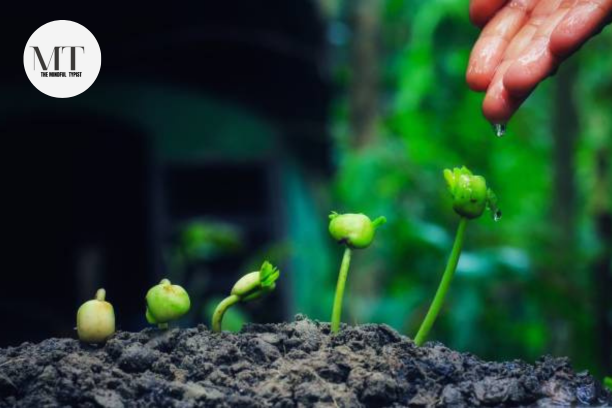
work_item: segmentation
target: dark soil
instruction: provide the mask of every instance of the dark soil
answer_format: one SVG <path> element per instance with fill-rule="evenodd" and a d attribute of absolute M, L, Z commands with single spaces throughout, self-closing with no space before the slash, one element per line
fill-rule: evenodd
<path fill-rule="evenodd" d="M 14 348 L 0 349 L 0 407 L 17 406 L 30 407 L 65 406 L 100 407 L 188 407 L 197 406 L 262 407 L 327 406 L 331 407 L 388 406 L 489 406 L 612 405 L 612 396 L 604 390 L 597 380 L 586 373 L 574 373 L 567 358 L 544 357 L 532 365 L 520 361 L 504 362 L 485 362 L 469 354 L 455 352 L 436 342 L 417 349 L 411 340 L 384 325 L 365 325 L 353 328 L 346 327 L 338 336 L 330 337 L 328 325 L 299 317 L 295 322 L 287 324 L 249 325 L 239 334 L 214 335 L 204 326 L 190 329 L 162 331 L 150 329 L 137 333 L 118 332 L 105 346 L 95 347 L 84 345 L 73 339 L 50 339 L 36 345 L 27 343 Z"/>

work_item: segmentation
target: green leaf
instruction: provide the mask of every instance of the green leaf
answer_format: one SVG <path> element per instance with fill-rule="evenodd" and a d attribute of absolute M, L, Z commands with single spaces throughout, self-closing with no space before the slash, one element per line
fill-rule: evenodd
<path fill-rule="evenodd" d="M 262 265 L 260 269 L 260 284 L 262 288 L 268 288 L 273 289 L 275 285 L 275 281 L 279 278 L 280 274 L 279 270 L 267 261 L 265 261 Z"/>

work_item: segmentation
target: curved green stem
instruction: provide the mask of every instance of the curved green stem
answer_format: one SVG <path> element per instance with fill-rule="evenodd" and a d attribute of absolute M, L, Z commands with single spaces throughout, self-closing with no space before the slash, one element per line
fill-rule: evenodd
<path fill-rule="evenodd" d="M 440 284 L 426 316 L 414 340 L 417 346 L 421 346 L 424 342 L 438 315 L 443 303 L 459 260 L 464 239 L 465 231 L 467 224 L 467 218 L 461 217 L 451 254 L 449 259 Z"/>
<path fill-rule="evenodd" d="M 331 329 L 332 333 L 336 333 L 339 331 L 342 309 L 343 298 L 351 257 L 351 249 L 346 246 L 343 257 L 340 269 L 335 296 L 331 322 Z"/>
<path fill-rule="evenodd" d="M 222 329 L 222 323 L 223 317 L 226 311 L 232 306 L 240 301 L 240 297 L 236 295 L 231 295 L 220 302 L 215 311 L 213 315 L 212 322 L 212 328 L 214 333 L 220 333 Z"/>

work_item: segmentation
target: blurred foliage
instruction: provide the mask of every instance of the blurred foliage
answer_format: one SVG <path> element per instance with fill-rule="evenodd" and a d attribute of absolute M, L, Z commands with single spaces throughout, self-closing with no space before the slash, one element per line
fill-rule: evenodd
<path fill-rule="evenodd" d="M 243 246 L 243 235 L 241 230 L 236 226 L 220 222 L 201 219 L 191 219 L 176 226 L 176 231 L 166 245 L 165 256 L 168 278 L 173 282 L 180 283 L 190 295 L 193 305 L 185 321 L 192 324 L 196 321 L 208 322 L 210 317 L 206 313 L 210 307 L 210 303 L 203 304 L 200 300 L 205 298 L 205 294 L 209 287 L 209 279 L 213 275 L 209 269 L 209 262 L 223 256 L 237 253 Z M 237 314 L 229 318 L 233 321 L 240 322 L 241 316 Z M 242 327 L 237 322 L 234 326 Z"/>
<path fill-rule="evenodd" d="M 188 260 L 206 259 L 228 252 L 232 252 L 240 249 L 242 241 L 240 232 L 233 226 L 215 223 L 209 223 L 201 221 L 192 221 L 183 228 L 180 233 L 180 245 L 178 246 L 179 252 Z"/>
<path fill-rule="evenodd" d="M 356 253 L 349 281 L 345 322 L 384 322 L 413 336 L 436 289 L 449 252 L 457 222 L 442 176 L 442 168 L 465 165 L 484 177 L 496 192 L 504 215 L 500 223 L 486 217 L 469 223 L 463 255 L 445 307 L 430 337 L 489 359 L 523 358 L 532 360 L 545 353 L 570 356 L 576 368 L 588 368 L 600 374 L 601 365 L 594 352 L 593 282 L 589 268 L 599 249 L 591 212 L 595 191 L 595 159 L 598 151 L 612 146 L 612 29 L 608 28 L 575 56 L 573 92 L 579 123 L 579 139 L 574 153 L 577 201 L 575 211 L 577 232 L 572 245 L 560 247 L 559 232 L 555 225 L 554 155 L 555 81 L 548 79 L 534 93 L 509 124 L 507 137 L 497 139 L 481 112 L 482 95 L 469 91 L 464 79 L 469 53 L 479 33 L 468 21 L 468 3 L 463 0 L 388 0 L 379 2 L 379 97 L 375 136 L 364 148 L 353 144 L 350 114 L 351 58 L 351 1 L 322 1 L 329 20 L 329 34 L 334 66 L 334 79 L 339 90 L 333 110 L 332 132 L 335 139 L 338 171 L 333 182 L 332 210 L 385 215 L 389 221 L 379 232 L 377 242 L 369 249 Z M 328 282 L 333 291 L 337 271 L 332 270 Z"/>
<path fill-rule="evenodd" d="M 217 296 L 209 297 L 221 285 L 229 293 L 234 281 L 224 279 L 215 268 L 215 262 L 230 257 L 244 258 L 241 267 L 236 271 L 240 276 L 246 272 L 259 270 L 262 264 L 262 259 L 270 259 L 281 264 L 291 256 L 291 248 L 285 243 L 272 243 L 245 257 L 246 239 L 246 232 L 239 225 L 211 219 L 192 218 L 177 225 L 175 231 L 165 245 L 165 254 L 168 276 L 172 282 L 181 283 L 189 293 L 192 300 L 192 309 L 183 323 L 192 325 L 199 322 L 209 325 L 216 306 L 224 299 Z M 258 306 L 245 305 L 241 303 L 238 307 L 229 308 L 224 317 L 223 325 L 224 331 L 239 332 L 246 321 L 266 320 L 266 316 Z M 283 285 L 282 279 L 278 284 Z"/>
<path fill-rule="evenodd" d="M 168 269 L 169 277 L 174 281 L 184 281 L 188 275 L 188 270 L 195 267 L 202 266 L 207 262 L 221 256 L 234 253 L 241 249 L 243 240 L 242 231 L 235 226 L 215 221 L 192 219 L 177 226 L 177 230 L 166 247 L 165 258 Z M 203 273 L 195 275 L 205 276 L 207 274 Z"/>

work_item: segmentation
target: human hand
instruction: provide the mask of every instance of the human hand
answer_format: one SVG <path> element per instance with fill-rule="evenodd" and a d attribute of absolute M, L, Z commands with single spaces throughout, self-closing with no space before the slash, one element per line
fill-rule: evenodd
<path fill-rule="evenodd" d="M 470 0 L 470 18 L 475 25 L 483 28 L 479 38 L 474 46 L 471 54 L 466 76 L 468 85 L 475 91 L 487 91 L 483 103 L 483 112 L 486 118 L 493 123 L 505 124 L 538 84 L 547 77 L 553 74 L 561 62 L 578 49 L 583 43 L 602 30 L 604 26 L 612 21 L 612 0 Z"/>

